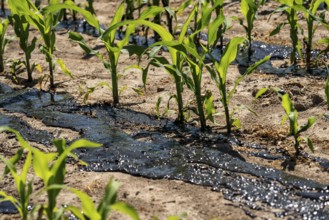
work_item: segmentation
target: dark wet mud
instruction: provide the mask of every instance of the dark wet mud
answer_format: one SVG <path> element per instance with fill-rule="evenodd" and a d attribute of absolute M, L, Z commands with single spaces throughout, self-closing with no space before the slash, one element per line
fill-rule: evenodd
<path fill-rule="evenodd" d="M 76 152 L 80 158 L 90 164 L 90 166 L 80 168 L 89 171 L 96 171 L 100 172 L 115 171 L 125 172 L 134 175 L 157 179 L 164 178 L 182 180 L 190 183 L 209 186 L 216 191 L 221 191 L 228 200 L 238 202 L 248 215 L 252 217 L 257 217 L 256 210 L 269 211 L 278 217 L 289 217 L 293 219 L 329 219 L 329 190 L 328 186 L 318 182 L 289 174 L 283 171 L 247 162 L 244 158 L 244 153 L 233 150 L 233 146 L 243 145 L 239 140 L 211 132 L 201 133 L 198 129 L 191 126 L 181 129 L 169 120 L 158 120 L 145 114 L 123 109 L 116 109 L 106 105 L 80 106 L 67 94 L 51 94 L 31 89 L 15 91 L 0 84 L 0 108 L 5 112 L 15 112 L 22 113 L 41 121 L 48 126 L 68 128 L 79 132 L 81 136 L 103 144 L 103 147 L 95 149 L 83 149 Z M 4 114 L 0 116 L 0 124 L 7 124 L 19 130 L 26 139 L 42 143 L 48 143 L 52 135 L 38 131 L 29 127 L 18 118 Z M 254 151 L 254 155 L 267 160 L 285 160 L 286 156 L 277 152 L 272 152 L 261 146 L 249 144 Z M 321 165 L 328 166 L 328 161 L 323 158 L 315 157 L 312 161 Z M 121 130 L 133 128 L 137 128 L 130 136 Z M 149 127 L 154 129 L 143 129 Z"/>
<path fill-rule="evenodd" d="M 3 201 L 5 202 L 0 202 L 0 213 L 7 214 L 17 214 L 18 212 L 16 208 L 12 203 L 8 201 Z"/>

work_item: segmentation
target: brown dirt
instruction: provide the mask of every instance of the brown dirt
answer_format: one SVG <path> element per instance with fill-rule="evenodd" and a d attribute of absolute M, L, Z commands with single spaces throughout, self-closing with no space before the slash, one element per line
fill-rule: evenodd
<path fill-rule="evenodd" d="M 301 122 L 305 122 L 309 116 L 319 116 L 316 124 L 304 134 L 314 141 L 315 151 L 314 155 L 329 159 L 329 146 L 328 123 L 319 117 L 328 111 L 325 100 L 324 89 L 325 82 L 323 78 L 309 75 L 301 76 L 289 75 L 282 77 L 260 73 L 254 73 L 240 84 L 233 98 L 231 106 L 246 105 L 257 111 L 257 117 L 245 108 L 240 108 L 235 116 L 241 120 L 242 128 L 236 135 L 243 141 L 258 143 L 271 148 L 280 148 L 285 149 L 292 154 L 293 150 L 292 138 L 287 138 L 287 126 L 281 126 L 281 119 L 284 113 L 280 102 L 274 94 L 269 94 L 256 101 L 253 95 L 262 87 L 279 87 L 290 93 L 298 109 Z M 171 180 L 153 180 L 122 173 L 105 173 L 83 172 L 74 165 L 68 165 L 68 171 L 66 184 L 84 190 L 97 202 L 102 196 L 105 185 L 112 178 L 121 183 L 118 199 L 133 205 L 139 212 L 141 219 L 152 219 L 153 214 L 161 220 L 170 215 L 188 214 L 186 219 L 251 219 L 238 204 L 224 199 L 220 192 L 214 192 L 209 188 Z M 174 81 L 163 69 L 151 67 L 145 95 L 138 95 L 131 88 L 142 88 L 141 74 L 138 70 L 126 69 L 129 65 L 137 63 L 136 58 L 129 57 L 127 53 L 122 53 L 119 60 L 120 87 L 128 87 L 120 95 L 121 107 L 130 109 L 152 115 L 156 115 L 155 106 L 157 99 L 162 96 L 164 101 L 175 92 Z M 84 91 L 87 86 L 94 86 L 98 83 L 104 81 L 110 83 L 110 75 L 97 58 L 83 59 L 84 55 L 79 46 L 69 40 L 66 30 L 58 31 L 56 57 L 63 59 L 67 66 L 73 72 L 74 78 L 69 78 L 56 69 L 55 78 L 57 92 L 65 91 L 71 93 L 81 104 L 83 99 L 80 93 L 80 86 Z M 270 38 L 268 33 L 275 28 L 275 24 L 285 19 L 281 14 L 274 14 L 270 20 L 268 14 L 264 13 L 258 16 L 255 26 L 255 40 L 286 45 L 290 42 L 288 28 L 278 35 Z M 315 180 L 324 184 L 329 184 L 328 172 L 324 172 L 321 167 L 309 161 L 302 160 L 298 162 L 294 169 L 286 172 Z M 47 130 L 53 134 L 72 140 L 78 137 L 78 133 L 67 129 L 48 127 L 41 122 L 22 115 L 18 115 L 35 128 Z M 95 0 L 95 7 L 101 23 L 108 24 L 119 1 L 100 0 Z M 111 91 L 106 88 L 98 88 L 89 98 L 88 103 L 111 103 Z M 27 85 L 25 71 L 17 76 L 19 84 L 13 82 L 8 65 L 5 74 L 0 77 L 0 81 L 18 89 Z M 246 154 L 250 149 L 238 148 L 247 161 L 279 169 L 284 169 L 280 161 L 269 162 Z M 8 45 L 5 54 L 6 63 L 13 59 L 24 59 L 16 39 Z M 8 135 L 1 134 L 1 154 L 8 155 L 17 148 L 17 143 L 12 139 L 8 139 Z M 203 91 L 210 90 L 215 94 L 219 94 L 209 74 L 204 72 Z M 48 70 L 44 57 L 37 48 L 33 54 L 33 61 L 41 65 L 45 74 Z M 225 11 L 227 15 L 240 15 L 238 1 L 228 2 Z M 244 36 L 243 30 L 235 21 L 233 26 L 227 33 L 225 37 Z M 232 86 L 234 80 L 240 75 L 236 66 L 230 66 L 228 76 L 228 86 Z M 225 132 L 221 128 L 224 124 L 223 116 L 215 116 L 219 125 L 210 124 L 214 131 Z M 64 205 L 76 200 L 74 197 L 64 192 L 61 196 L 61 201 Z M 276 219 L 273 215 L 264 211 L 255 211 L 259 219 L 265 218 Z M 192 93 L 186 88 L 184 92 L 184 103 L 194 102 Z M 88 43 L 94 46 L 102 45 L 99 40 L 89 36 L 85 36 Z M 6 179 L 1 184 L 4 189 L 9 189 L 13 192 L 11 185 L 14 181 Z M 263 11 L 272 10 L 278 4 L 271 1 L 262 8 Z M 328 31 L 320 28 L 316 35 L 316 40 L 328 35 Z M 165 117 L 176 118 L 174 103 L 173 108 Z M 218 95 L 216 95 L 216 104 L 218 112 L 222 111 Z M 114 213 L 113 219 L 125 219 L 127 218 Z M 41 75 L 36 70 L 33 75 L 36 80 Z M 15 217 L 3 215 L 0 219 L 12 219 Z M 8 36 L 14 36 L 13 30 L 9 27 Z M 44 83 L 41 88 L 47 90 L 48 83 Z M 29 85 L 38 89 L 38 82 Z M 133 132 L 135 128 L 127 128 L 127 133 Z M 161 111 L 163 112 L 166 105 L 162 104 Z M 174 5 L 179 5 L 180 1 L 175 1 Z M 306 152 L 311 153 L 309 149 L 305 147 Z M 1 113 L 10 114 L 6 112 L 1 109 Z M 191 121 L 197 117 L 192 115 Z M 36 147 L 43 147 L 33 143 Z M 32 30 L 33 35 L 38 33 Z M 163 52 L 164 57 L 169 55 Z M 4 169 L 2 164 L 0 170 Z"/>

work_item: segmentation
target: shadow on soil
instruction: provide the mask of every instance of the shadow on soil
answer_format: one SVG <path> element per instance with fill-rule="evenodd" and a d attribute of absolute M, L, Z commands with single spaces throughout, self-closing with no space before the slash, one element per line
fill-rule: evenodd
<path fill-rule="evenodd" d="M 5 112 L 22 113 L 41 121 L 48 126 L 72 129 L 79 132 L 83 137 L 103 144 L 103 147 L 95 149 L 85 149 L 77 151 L 78 157 L 91 165 L 84 170 L 102 172 L 115 171 L 124 172 L 134 175 L 157 179 L 164 178 L 182 180 L 190 183 L 209 186 L 214 190 L 222 192 L 226 199 L 240 203 L 248 216 L 257 217 L 253 210 L 262 210 L 271 212 L 277 217 L 284 217 L 314 219 L 329 219 L 329 190 L 327 186 L 314 181 L 291 175 L 283 171 L 246 162 L 242 153 L 234 151 L 232 146 L 242 145 L 237 139 L 211 132 L 203 133 L 191 125 L 183 129 L 175 125 L 174 121 L 166 120 L 160 120 L 145 114 L 125 109 L 120 109 L 105 105 L 83 106 L 78 105 L 68 94 L 51 94 L 31 89 L 26 89 L 15 91 L 6 85 L 0 84 L 0 108 Z M 18 117 L 6 114 L 0 114 L 0 125 L 6 124 L 20 131 L 26 139 L 48 145 L 54 136 L 50 133 L 32 128 Z M 243 144 L 257 150 L 253 155 L 268 160 L 274 160 L 285 161 L 285 156 L 281 154 L 274 154 L 262 146 L 243 143 Z M 313 158 L 314 162 L 328 167 L 329 161 L 322 158 Z M 0 211 L 9 210 L 0 203 Z M 123 130 L 133 131 L 130 135 Z"/>

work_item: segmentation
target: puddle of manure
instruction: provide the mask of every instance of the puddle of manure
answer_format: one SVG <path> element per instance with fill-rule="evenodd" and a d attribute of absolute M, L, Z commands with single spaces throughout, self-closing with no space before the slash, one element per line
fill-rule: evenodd
<path fill-rule="evenodd" d="M 34 90 L 23 90 L 8 94 L 0 95 L 0 106 L 7 111 L 24 113 L 31 117 L 41 120 L 48 126 L 53 126 L 73 129 L 80 132 L 81 136 L 103 144 L 103 147 L 95 149 L 81 149 L 76 152 L 80 158 L 90 164 L 85 170 L 102 172 L 111 171 L 118 171 L 155 179 L 160 178 L 176 179 L 188 182 L 212 187 L 213 190 L 221 191 L 228 200 L 236 201 L 252 210 L 266 210 L 270 207 L 281 209 L 280 213 L 273 213 L 278 216 L 287 216 L 295 218 L 328 219 L 329 215 L 327 200 L 329 191 L 327 186 L 301 177 L 291 175 L 282 171 L 246 162 L 242 157 L 233 156 L 225 151 L 220 149 L 230 147 L 227 141 L 218 141 L 215 147 L 208 147 L 188 146 L 183 145 L 160 132 L 149 133 L 150 141 L 146 142 L 136 140 L 107 122 L 109 120 L 116 121 L 116 119 L 124 120 L 117 110 L 112 111 L 106 108 L 84 107 L 96 112 L 96 117 L 90 117 L 85 114 L 79 114 L 77 106 L 69 95 L 63 94 L 52 95 Z M 147 134 L 144 130 L 142 136 Z"/>
<path fill-rule="evenodd" d="M 21 135 L 26 139 L 33 142 L 37 142 L 47 146 L 51 146 L 51 140 L 55 138 L 48 132 L 43 130 L 40 130 L 33 128 L 27 123 L 16 116 L 12 116 L 2 115 L 0 112 L 0 126 L 7 125 L 8 125 L 12 128 L 20 132 Z"/>
<path fill-rule="evenodd" d="M 0 17 L 5 18 L 9 18 L 7 17 L 11 15 L 11 11 L 8 9 L 1 10 L 0 8 Z"/>
<path fill-rule="evenodd" d="M 4 202 L 0 202 L 0 213 L 7 214 L 18 214 L 18 211 L 13 203 L 9 201 L 2 201 Z"/>

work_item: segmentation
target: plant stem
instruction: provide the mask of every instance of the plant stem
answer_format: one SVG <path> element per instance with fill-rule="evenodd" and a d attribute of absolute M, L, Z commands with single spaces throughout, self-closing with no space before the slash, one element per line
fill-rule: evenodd
<path fill-rule="evenodd" d="M 49 65 L 50 80 L 50 88 L 53 89 L 55 88 L 54 82 L 53 69 L 53 59 L 51 58 L 50 57 L 48 61 Z"/>
<path fill-rule="evenodd" d="M 291 11 L 289 15 L 288 14 L 288 18 L 290 25 L 290 35 L 292 42 L 292 50 L 290 58 L 290 60 L 293 65 L 297 64 L 297 57 L 296 57 L 298 42 L 298 30 L 296 16 L 296 11 L 293 9 L 291 9 Z"/>
<path fill-rule="evenodd" d="M 110 56 L 111 68 L 112 87 L 113 99 L 113 105 L 115 106 L 119 104 L 119 100 L 118 87 L 117 70 L 116 65 L 114 60 L 114 56 Z"/>
<path fill-rule="evenodd" d="M 219 82 L 221 85 L 221 86 L 222 102 L 224 108 L 226 121 L 227 131 L 228 134 L 232 133 L 231 132 L 231 125 L 230 114 L 228 106 L 227 96 L 226 91 L 226 85 L 219 76 Z"/>
<path fill-rule="evenodd" d="M 251 30 L 249 30 L 248 33 L 248 62 L 252 61 L 251 60 L 252 52 L 252 46 L 251 41 L 252 43 L 252 37 Z"/>
<path fill-rule="evenodd" d="M 26 51 L 25 55 L 26 65 L 28 77 L 28 82 L 32 82 L 33 78 L 32 80 L 32 70 L 30 64 L 30 59 L 28 54 L 27 53 Z"/>
<path fill-rule="evenodd" d="M 185 118 L 184 120 L 183 107 L 182 90 L 182 86 L 181 77 L 177 75 L 174 75 L 176 86 L 176 90 L 178 106 L 178 116 L 177 120 L 180 124 L 184 124 Z"/>
<path fill-rule="evenodd" d="M 206 128 L 206 121 L 203 108 L 203 104 L 201 94 L 201 88 L 200 83 L 199 83 L 195 81 L 195 92 L 197 104 L 199 117 L 200 122 L 201 126 L 201 130 L 204 131 Z M 193 77 L 194 79 L 194 76 Z"/>
<path fill-rule="evenodd" d="M 310 69 L 311 61 L 312 42 L 313 40 L 313 20 L 312 18 L 308 18 L 311 20 L 309 20 L 307 26 L 308 24 L 308 38 L 306 48 L 306 63 L 308 71 Z"/>
<path fill-rule="evenodd" d="M 295 152 L 297 156 L 300 152 L 299 145 L 298 136 L 294 136 L 295 143 L 294 146 L 296 152 Z"/>
<path fill-rule="evenodd" d="M 0 73 L 3 73 L 4 71 L 4 63 L 3 54 L 0 54 Z"/>

